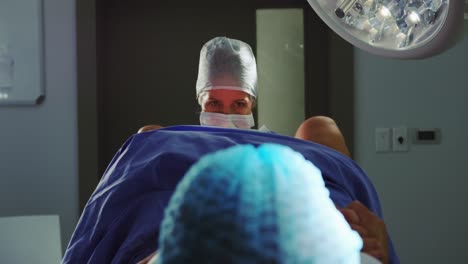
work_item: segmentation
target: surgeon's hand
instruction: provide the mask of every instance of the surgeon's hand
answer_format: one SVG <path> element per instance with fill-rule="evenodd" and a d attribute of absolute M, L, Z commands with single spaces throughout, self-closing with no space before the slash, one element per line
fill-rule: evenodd
<path fill-rule="evenodd" d="M 362 251 L 380 260 L 382 263 L 387 264 L 389 260 L 389 252 L 388 237 L 385 223 L 360 202 L 358 201 L 354 201 L 345 208 L 338 208 L 350 225 L 353 230 L 357 231 L 363 240 L 364 243 Z"/>

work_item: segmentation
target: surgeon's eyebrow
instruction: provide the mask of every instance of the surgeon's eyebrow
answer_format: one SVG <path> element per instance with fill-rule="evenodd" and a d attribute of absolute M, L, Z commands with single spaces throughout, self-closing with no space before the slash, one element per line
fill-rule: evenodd
<path fill-rule="evenodd" d="M 233 101 L 236 103 L 246 103 L 250 102 L 246 99 L 237 99 Z"/>
<path fill-rule="evenodd" d="M 210 100 L 215 100 L 219 101 L 219 99 L 211 95 L 209 95 L 209 98 L 208 96 L 207 101 Z"/>

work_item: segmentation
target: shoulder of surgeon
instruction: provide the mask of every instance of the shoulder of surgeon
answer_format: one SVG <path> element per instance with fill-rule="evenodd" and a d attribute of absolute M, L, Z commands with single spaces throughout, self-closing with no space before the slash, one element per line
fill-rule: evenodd
<path fill-rule="evenodd" d="M 137 133 L 139 133 L 155 130 L 162 128 L 163 128 L 163 126 L 157 125 L 148 125 L 144 126 L 139 129 Z"/>

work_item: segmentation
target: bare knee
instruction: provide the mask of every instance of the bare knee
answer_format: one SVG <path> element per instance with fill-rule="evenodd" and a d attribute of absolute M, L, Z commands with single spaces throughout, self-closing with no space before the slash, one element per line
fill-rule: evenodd
<path fill-rule="evenodd" d="M 301 139 L 321 144 L 336 150 L 348 156 L 351 156 L 347 147 L 343 136 L 335 121 L 331 118 L 324 116 L 314 116 L 306 120 L 301 124 L 296 132 L 295 137 Z"/>
<path fill-rule="evenodd" d="M 301 124 L 296 132 L 296 137 L 303 139 L 308 140 L 308 138 L 314 138 L 330 134 L 330 133 L 335 131 L 337 129 L 339 130 L 335 121 L 331 118 L 324 116 L 315 116 L 309 118 L 303 122 Z"/>

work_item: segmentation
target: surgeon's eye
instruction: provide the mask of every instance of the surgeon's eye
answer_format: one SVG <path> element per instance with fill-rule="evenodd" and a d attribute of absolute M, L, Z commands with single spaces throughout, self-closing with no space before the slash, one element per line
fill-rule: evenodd
<path fill-rule="evenodd" d="M 205 104 L 205 108 L 206 107 L 214 108 L 219 106 L 220 105 L 219 101 L 213 100 L 209 101 Z"/>
<path fill-rule="evenodd" d="M 244 101 L 236 101 L 235 103 L 235 107 L 238 108 L 243 108 L 247 107 L 247 103 Z"/>

